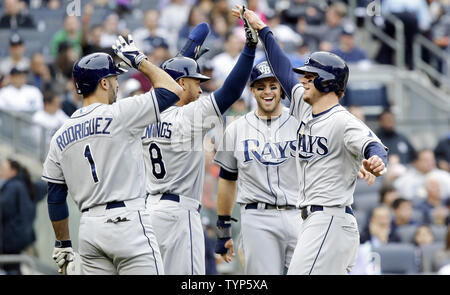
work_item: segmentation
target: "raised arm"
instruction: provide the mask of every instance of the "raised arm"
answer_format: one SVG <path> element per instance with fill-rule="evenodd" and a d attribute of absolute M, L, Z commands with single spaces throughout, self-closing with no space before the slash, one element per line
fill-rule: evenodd
<path fill-rule="evenodd" d="M 292 65 L 289 59 L 277 43 L 269 27 L 262 21 L 258 15 L 251 10 L 246 9 L 243 14 L 251 27 L 258 31 L 259 38 L 263 44 L 268 62 L 277 79 L 280 83 L 284 91 L 287 95 L 290 100 L 293 87 L 300 83 L 292 69 Z M 234 16 L 240 17 L 240 12 L 241 6 L 236 5 L 237 9 L 232 10 Z"/>
<path fill-rule="evenodd" d="M 119 36 L 117 41 L 113 48 L 115 52 L 123 61 L 128 67 L 132 67 L 139 70 L 145 75 L 146 75 L 151 82 L 154 88 L 163 88 L 173 93 L 177 96 L 181 96 L 182 92 L 182 88 L 172 79 L 172 77 L 163 70 L 148 61 L 147 57 L 135 47 L 134 42 L 131 35 L 128 35 L 128 44 L 121 35 Z M 175 103 L 176 101 L 172 102 Z"/>
<path fill-rule="evenodd" d="M 214 92 L 214 97 L 221 113 L 223 114 L 232 104 L 240 98 L 248 80 L 252 69 L 255 55 L 255 51 L 256 47 L 250 47 L 246 44 L 237 62 L 228 76 L 224 82 L 221 88 L 220 88 Z"/>

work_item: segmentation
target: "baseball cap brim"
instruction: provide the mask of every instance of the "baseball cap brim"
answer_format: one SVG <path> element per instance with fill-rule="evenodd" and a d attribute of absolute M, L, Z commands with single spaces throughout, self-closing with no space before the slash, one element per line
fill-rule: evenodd
<path fill-rule="evenodd" d="M 251 81 L 250 87 L 251 86 L 257 81 L 262 79 L 269 78 L 273 77 L 276 78 L 274 74 L 272 73 L 269 73 L 265 74 L 258 76 L 255 80 Z"/>
<path fill-rule="evenodd" d="M 211 78 L 207 76 L 197 73 L 193 73 L 195 74 L 192 74 L 184 77 L 187 78 L 193 78 L 198 79 L 201 81 L 199 82 L 204 82 L 210 80 Z"/>

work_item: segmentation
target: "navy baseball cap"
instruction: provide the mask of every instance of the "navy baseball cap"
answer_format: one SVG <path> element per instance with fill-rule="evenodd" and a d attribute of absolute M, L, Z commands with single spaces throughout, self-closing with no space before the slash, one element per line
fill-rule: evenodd
<path fill-rule="evenodd" d="M 24 43 L 22 38 L 18 33 L 14 33 L 10 35 L 9 42 L 10 46 L 21 45 Z"/>

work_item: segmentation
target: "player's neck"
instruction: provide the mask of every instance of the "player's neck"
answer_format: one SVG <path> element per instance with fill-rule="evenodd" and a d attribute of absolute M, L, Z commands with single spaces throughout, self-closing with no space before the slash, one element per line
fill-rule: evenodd
<path fill-rule="evenodd" d="M 321 97 L 315 102 L 311 105 L 312 107 L 312 114 L 314 115 L 319 114 L 329 109 L 339 103 L 339 99 L 338 98 L 334 92 L 330 92 L 332 93 L 328 93 Z"/>
<path fill-rule="evenodd" d="M 94 92 L 94 93 L 86 97 L 84 97 L 83 102 L 83 107 L 89 106 L 90 105 L 96 103 L 108 104 L 108 98 L 105 92 L 105 95 L 99 94 L 101 93 Z"/>
<path fill-rule="evenodd" d="M 282 110 L 281 102 L 274 110 L 270 112 L 266 112 L 260 108 L 258 107 L 256 111 L 255 112 L 256 116 L 260 118 L 261 119 L 269 120 L 271 119 L 275 119 L 281 116 Z"/>

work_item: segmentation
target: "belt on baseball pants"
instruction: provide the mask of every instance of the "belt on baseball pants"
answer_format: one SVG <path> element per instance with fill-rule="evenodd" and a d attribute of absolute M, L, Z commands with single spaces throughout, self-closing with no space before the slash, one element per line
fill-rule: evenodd
<path fill-rule="evenodd" d="M 301 215 L 303 220 L 305 220 L 310 214 L 311 213 L 318 211 L 324 211 L 324 206 L 314 205 L 313 205 L 301 208 Z M 345 213 L 347 213 L 353 215 L 354 215 L 352 208 L 350 206 L 346 206 L 345 209 Z M 308 211 L 308 207 L 309 207 L 309 213 Z"/>
<path fill-rule="evenodd" d="M 163 193 L 160 199 L 161 200 L 168 200 L 180 203 L 180 196 L 175 194 L 167 193 Z M 201 205 L 198 205 L 197 211 L 200 213 L 201 207 Z"/>
<path fill-rule="evenodd" d="M 110 209 L 122 207 L 126 207 L 124 202 L 122 201 L 112 201 L 114 202 L 110 202 L 106 204 L 106 208 L 107 210 Z M 82 213 L 90 211 L 89 210 L 89 208 L 86 208 L 81 211 Z"/>
<path fill-rule="evenodd" d="M 292 205 L 274 205 L 266 203 L 250 203 L 245 205 L 245 209 L 258 209 L 259 204 L 262 204 L 262 209 L 270 209 L 283 210 L 287 210 L 296 209 L 296 206 Z"/>

